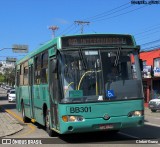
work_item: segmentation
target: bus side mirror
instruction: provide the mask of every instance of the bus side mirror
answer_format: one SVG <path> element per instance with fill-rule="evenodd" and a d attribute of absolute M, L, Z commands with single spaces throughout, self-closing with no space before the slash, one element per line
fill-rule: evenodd
<path fill-rule="evenodd" d="M 56 73 L 57 71 L 57 59 L 54 59 L 53 62 L 53 71 L 51 72 Z"/>
<path fill-rule="evenodd" d="M 139 62 L 141 71 L 143 71 L 143 63 L 142 59 L 139 59 Z"/>
<path fill-rule="evenodd" d="M 137 45 L 138 53 L 140 53 L 140 45 Z"/>

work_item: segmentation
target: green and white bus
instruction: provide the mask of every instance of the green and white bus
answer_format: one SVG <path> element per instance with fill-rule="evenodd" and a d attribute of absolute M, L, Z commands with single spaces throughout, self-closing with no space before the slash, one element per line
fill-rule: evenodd
<path fill-rule="evenodd" d="M 144 122 L 144 99 L 139 54 L 140 47 L 136 45 L 134 37 L 130 35 L 120 34 L 81 34 L 79 35 L 62 36 L 53 39 L 38 48 L 16 63 L 16 102 L 17 110 L 22 112 L 23 121 L 31 120 L 45 126 L 48 133 L 51 137 L 56 132 L 63 134 L 99 131 L 120 131 L 122 128 L 143 126 Z M 117 75 L 111 74 L 113 66 L 117 71 Z M 112 75 L 112 80 L 107 76 Z"/>

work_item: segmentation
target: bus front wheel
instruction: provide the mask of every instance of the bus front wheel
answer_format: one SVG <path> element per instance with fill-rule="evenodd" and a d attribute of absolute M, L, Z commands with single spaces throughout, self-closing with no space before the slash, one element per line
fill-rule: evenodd
<path fill-rule="evenodd" d="M 54 135 L 53 129 L 52 131 L 50 128 L 50 123 L 49 118 L 49 114 L 46 109 L 45 118 L 45 124 L 46 132 L 47 132 L 49 136 L 53 137 Z"/>

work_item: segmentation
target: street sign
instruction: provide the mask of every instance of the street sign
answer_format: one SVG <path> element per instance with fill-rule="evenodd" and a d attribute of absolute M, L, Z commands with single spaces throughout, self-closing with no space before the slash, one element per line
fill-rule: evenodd
<path fill-rule="evenodd" d="M 6 60 L 6 62 L 16 62 L 17 59 L 15 58 L 7 57 Z"/>
<path fill-rule="evenodd" d="M 28 53 L 28 45 L 24 45 L 14 44 L 12 48 L 12 51 L 15 53 Z"/>

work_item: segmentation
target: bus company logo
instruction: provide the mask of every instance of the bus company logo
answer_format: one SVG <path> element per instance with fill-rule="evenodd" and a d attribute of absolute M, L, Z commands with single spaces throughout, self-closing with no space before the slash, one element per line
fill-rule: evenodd
<path fill-rule="evenodd" d="M 105 114 L 103 118 L 106 120 L 109 120 L 110 118 L 111 117 L 107 114 Z"/>
<path fill-rule="evenodd" d="M 2 139 L 2 144 L 12 144 L 11 139 Z"/>

